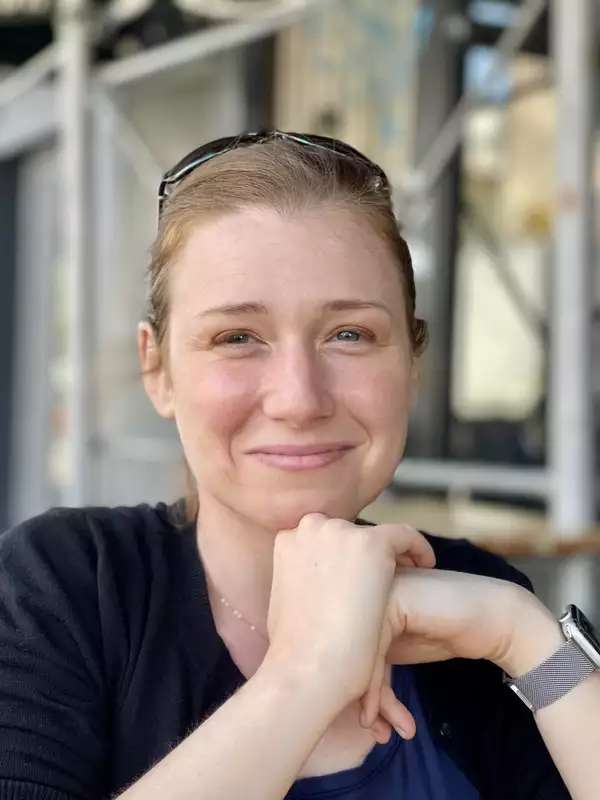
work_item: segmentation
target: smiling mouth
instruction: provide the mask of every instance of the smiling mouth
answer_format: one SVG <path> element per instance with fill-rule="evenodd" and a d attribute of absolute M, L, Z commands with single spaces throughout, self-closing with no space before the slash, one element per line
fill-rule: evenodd
<path fill-rule="evenodd" d="M 293 452 L 293 448 L 284 448 L 288 452 L 255 451 L 250 454 L 265 465 L 286 470 L 295 471 L 322 468 L 341 460 L 353 448 L 349 446 L 338 446 L 332 449 L 322 449 L 316 452 Z"/>

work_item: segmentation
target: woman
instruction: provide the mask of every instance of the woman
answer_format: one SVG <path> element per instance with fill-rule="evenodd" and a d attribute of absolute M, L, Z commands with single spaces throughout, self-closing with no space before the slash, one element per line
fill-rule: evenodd
<path fill-rule="evenodd" d="M 529 590 L 528 580 L 501 560 L 468 544 L 424 535 L 404 525 L 372 525 L 357 516 L 389 483 L 402 455 L 426 326 L 415 317 L 415 288 L 409 252 L 395 224 L 386 176 L 376 165 L 340 141 L 272 131 L 219 140 L 196 150 L 166 174 L 160 188 L 160 222 L 149 271 L 148 317 L 139 327 L 138 343 L 145 388 L 159 415 L 175 420 L 194 485 L 194 495 L 174 505 L 52 510 L 4 534 L 0 541 L 0 720 L 0 798 L 48 800 L 113 797 L 129 800 L 281 800 L 285 797 L 406 798 L 413 800 L 594 798 L 599 794 L 591 754 L 599 748 L 600 678 L 589 660 L 567 679 L 550 660 L 552 685 L 534 716 L 503 683 L 503 675 L 528 676 L 566 643 L 559 624 Z"/>

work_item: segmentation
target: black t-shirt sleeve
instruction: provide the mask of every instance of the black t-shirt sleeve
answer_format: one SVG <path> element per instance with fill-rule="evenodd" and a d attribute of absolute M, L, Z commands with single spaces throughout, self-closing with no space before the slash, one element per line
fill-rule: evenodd
<path fill-rule="evenodd" d="M 57 510 L 32 519 L 0 535 L 0 800 L 95 800 L 104 796 L 105 775 L 108 752 L 109 704 L 106 696 L 96 583 L 97 559 L 84 512 L 74 510 Z"/>

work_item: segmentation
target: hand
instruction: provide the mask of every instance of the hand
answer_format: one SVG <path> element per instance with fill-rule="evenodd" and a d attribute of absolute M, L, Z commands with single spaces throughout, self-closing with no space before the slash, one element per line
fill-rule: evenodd
<path fill-rule="evenodd" d="M 382 743 L 388 743 L 391 733 L 392 727 L 396 729 L 400 736 L 408 740 L 414 737 L 416 730 L 416 723 L 412 714 L 404 704 L 397 698 L 391 685 L 392 664 L 386 665 L 384 681 L 380 691 L 378 715 L 373 723 L 363 726 L 372 730 L 377 742 Z M 365 694 L 361 703 L 362 707 L 367 696 Z"/>
<path fill-rule="evenodd" d="M 414 529 L 400 524 L 369 526 L 359 526 L 345 520 L 328 518 L 325 514 L 312 513 L 304 516 L 295 530 L 281 532 L 276 536 L 273 553 L 273 577 L 267 623 L 270 642 L 269 655 L 285 668 L 293 664 L 296 669 L 305 667 L 320 680 L 329 682 L 333 702 L 340 708 L 361 697 L 367 689 L 374 669 L 381 629 L 396 568 L 400 565 L 427 568 L 435 565 L 434 553 L 426 539 Z M 385 677 L 385 666 L 381 673 L 380 687 Z"/>
<path fill-rule="evenodd" d="M 560 642 L 560 632 L 552 615 L 534 595 L 521 587 L 504 580 L 449 571 L 400 568 L 393 583 L 385 616 L 376 664 L 368 690 L 362 699 L 363 712 L 360 723 L 370 728 L 381 709 L 381 697 L 385 682 L 386 662 L 394 664 L 410 664 L 446 660 L 454 657 L 491 660 L 510 674 L 522 674 L 552 653 Z"/>

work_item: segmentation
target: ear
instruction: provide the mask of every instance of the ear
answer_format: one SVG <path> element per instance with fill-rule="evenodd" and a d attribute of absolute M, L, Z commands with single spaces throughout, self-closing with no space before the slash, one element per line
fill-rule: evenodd
<path fill-rule="evenodd" d="M 142 375 L 143 384 L 147 394 L 158 414 L 164 418 L 171 419 L 175 416 L 174 412 L 173 391 L 168 366 L 164 361 L 152 327 L 148 322 L 143 321 L 138 323 L 137 334 L 138 353 Z"/>
<path fill-rule="evenodd" d="M 416 402 L 420 386 L 420 359 L 413 355 L 411 363 L 409 379 L 409 406 L 412 411 Z"/>

